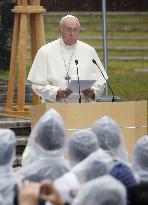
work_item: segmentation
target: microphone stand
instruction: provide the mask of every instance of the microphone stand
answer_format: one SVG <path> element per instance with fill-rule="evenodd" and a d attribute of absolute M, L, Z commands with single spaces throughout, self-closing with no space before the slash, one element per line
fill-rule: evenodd
<path fill-rule="evenodd" d="M 112 102 L 115 102 L 115 99 L 113 91 L 110 86 L 104 75 L 102 71 L 95 60 L 93 59 L 92 61 L 98 68 L 106 82 L 112 94 Z"/>
<path fill-rule="evenodd" d="M 81 93 L 80 89 L 81 91 L 80 86 L 79 78 L 78 67 L 78 60 L 75 60 L 75 63 L 77 67 L 77 71 L 78 83 L 78 87 L 79 91 L 78 89 L 79 93 L 79 103 L 81 103 Z"/>

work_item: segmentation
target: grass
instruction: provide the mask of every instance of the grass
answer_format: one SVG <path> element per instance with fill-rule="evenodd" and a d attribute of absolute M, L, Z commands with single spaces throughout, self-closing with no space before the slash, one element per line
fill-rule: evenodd
<path fill-rule="evenodd" d="M 128 63 L 127 61 L 126 63 L 120 62 L 120 67 L 118 63 L 112 62 L 110 63 L 109 64 L 109 70 L 108 74 L 109 76 L 110 82 L 115 93 L 115 95 L 119 96 L 123 99 L 121 100 L 139 100 L 148 99 L 148 73 L 139 73 L 134 71 L 134 69 L 139 67 L 133 64 L 129 69 L 128 65 L 127 67 Z"/>
<path fill-rule="evenodd" d="M 142 100 L 148 98 L 148 73 L 136 72 L 135 69 L 139 69 L 148 68 L 148 60 L 125 61 L 113 60 L 108 62 L 108 71 L 109 81 L 114 91 L 116 96 L 120 96 L 124 100 Z M 125 40 L 108 40 L 108 46 L 115 48 L 118 46 L 143 47 L 148 47 L 148 40 L 142 38 L 147 37 L 147 33 L 142 29 L 148 30 L 148 15 L 138 15 L 138 13 L 134 15 L 107 15 L 107 29 L 109 29 L 108 34 L 109 37 L 125 37 Z M 101 16 L 93 15 L 83 15 L 83 13 L 77 16 L 82 24 L 82 31 L 80 34 L 80 38 L 94 36 L 98 37 L 102 37 L 102 34 L 100 30 L 102 26 L 102 20 Z M 50 16 L 44 15 L 46 43 L 57 38 L 58 37 L 57 28 L 59 20 L 61 17 L 61 15 L 57 16 L 56 15 Z M 120 50 L 110 49 L 108 52 L 109 57 L 124 56 L 132 57 L 133 56 L 148 57 L 148 53 L 147 50 L 124 50 Z M 87 43 L 93 46 L 102 46 L 103 43 L 102 40 L 83 40 Z M 0 79 L 8 79 L 8 71 L 0 70 Z M 27 62 L 27 72 L 28 74 L 31 64 L 30 59 Z M 103 49 L 97 51 L 101 59 L 103 54 Z M 135 41 L 134 37 L 140 37 L 141 35 L 141 39 Z"/>
<path fill-rule="evenodd" d="M 7 80 L 8 80 L 9 71 L 5 70 L 0 70 L 0 79 Z"/>

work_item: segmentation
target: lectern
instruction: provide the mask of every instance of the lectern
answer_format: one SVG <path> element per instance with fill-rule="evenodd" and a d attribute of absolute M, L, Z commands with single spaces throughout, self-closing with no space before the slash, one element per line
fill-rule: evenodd
<path fill-rule="evenodd" d="M 29 112 L 29 110 L 25 104 L 25 93 L 26 73 L 26 67 L 27 47 L 27 43 L 28 31 L 27 33 L 28 26 L 27 26 L 29 21 L 30 26 L 31 42 L 31 48 L 32 62 L 38 50 L 42 45 L 46 44 L 45 43 L 44 30 L 43 14 L 45 11 L 41 5 L 40 7 L 40 0 L 19 0 L 17 1 L 18 5 L 11 11 L 15 13 L 13 33 L 12 46 L 10 66 L 8 86 L 8 90 L 6 106 L 5 105 L 4 111 L 13 114 L 18 113 L 16 114 L 21 114 Z M 14 91 L 16 77 L 18 79 L 17 94 L 17 102 L 16 106 L 13 105 Z M 39 102 L 39 97 L 34 94 L 33 104 L 38 104 Z"/>
<path fill-rule="evenodd" d="M 85 128 L 90 128 L 95 121 L 99 118 L 106 115 L 110 117 L 118 123 L 121 129 L 124 136 L 127 148 L 128 148 L 129 154 L 131 156 L 133 146 L 137 140 L 139 138 L 146 134 L 147 134 L 147 101 L 129 101 L 127 102 L 109 102 L 87 103 L 78 104 L 80 103 L 73 104 L 71 102 L 70 104 L 50 103 L 36 105 L 31 107 L 31 116 L 32 126 L 34 126 L 37 121 L 41 116 L 44 112 L 45 113 L 48 109 L 53 108 L 59 112 L 63 118 L 68 132 L 67 135 L 68 137 L 75 130 Z"/>

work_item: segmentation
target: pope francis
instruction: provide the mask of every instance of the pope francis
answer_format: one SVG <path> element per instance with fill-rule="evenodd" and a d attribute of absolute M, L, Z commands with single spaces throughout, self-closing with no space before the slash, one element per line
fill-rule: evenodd
<path fill-rule="evenodd" d="M 67 15 L 60 20 L 59 27 L 60 38 L 49 43 L 43 46 L 39 49 L 37 53 L 30 71 L 28 77 L 28 81 L 32 83 L 32 88 L 36 94 L 40 96 L 43 102 L 58 102 L 67 103 L 76 102 L 80 102 L 79 100 L 81 97 L 81 102 L 93 102 L 103 93 L 105 86 L 106 81 L 108 77 L 100 60 L 94 48 L 87 44 L 83 42 L 78 40 L 78 36 L 80 31 L 80 22 L 76 17 L 71 15 Z M 68 89 L 68 84 L 73 80 L 79 80 L 95 80 L 95 83 L 91 87 L 84 90 L 80 93 L 74 93 Z M 92 63 L 93 58 L 96 61 L 100 69 L 99 70 L 96 65 Z"/>

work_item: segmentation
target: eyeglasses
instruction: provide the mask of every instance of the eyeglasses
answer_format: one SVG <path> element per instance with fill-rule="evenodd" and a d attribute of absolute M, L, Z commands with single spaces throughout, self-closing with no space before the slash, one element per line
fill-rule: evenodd
<path fill-rule="evenodd" d="M 78 28 L 73 28 L 75 29 L 69 28 L 63 28 L 64 31 L 68 33 L 74 32 L 75 33 L 79 33 L 80 31 L 80 29 Z"/>

